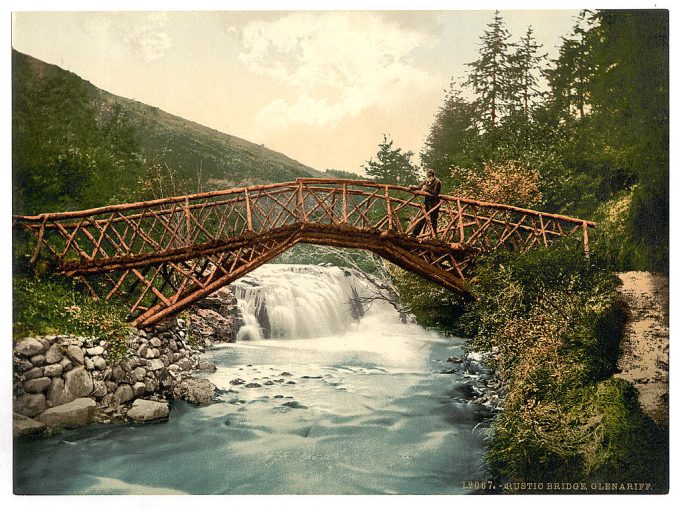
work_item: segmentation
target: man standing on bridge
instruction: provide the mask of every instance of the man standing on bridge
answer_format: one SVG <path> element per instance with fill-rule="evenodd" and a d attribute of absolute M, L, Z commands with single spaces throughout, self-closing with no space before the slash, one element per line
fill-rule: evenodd
<path fill-rule="evenodd" d="M 427 194 L 424 200 L 424 205 L 431 223 L 434 237 L 436 238 L 438 217 L 439 213 L 439 206 L 440 202 L 439 197 L 442 185 L 441 180 L 436 177 L 433 169 L 426 169 L 426 179 L 419 185 L 409 187 L 411 191 L 418 190 L 422 191 Z M 416 225 L 413 232 L 414 236 L 418 237 L 426 223 L 426 219 L 422 218 Z"/>

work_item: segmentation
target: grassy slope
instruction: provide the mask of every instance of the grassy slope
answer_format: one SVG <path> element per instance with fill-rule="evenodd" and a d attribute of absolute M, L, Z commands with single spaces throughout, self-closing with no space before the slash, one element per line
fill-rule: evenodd
<path fill-rule="evenodd" d="M 99 110 L 106 108 L 110 103 L 118 103 L 123 109 L 130 122 L 136 129 L 143 155 L 148 161 L 153 160 L 164 163 L 177 172 L 179 178 L 195 178 L 197 167 L 202 166 L 203 188 L 222 188 L 238 184 L 244 184 L 287 181 L 300 177 L 319 177 L 323 174 L 282 154 L 231 135 L 220 132 L 165 112 L 153 106 L 111 94 L 83 80 L 89 98 Z M 17 76 L 18 65 L 28 70 L 35 81 L 61 73 L 69 74 L 73 78 L 74 74 L 13 50 L 13 76 Z M 15 80 L 12 86 L 21 88 L 23 84 Z"/>

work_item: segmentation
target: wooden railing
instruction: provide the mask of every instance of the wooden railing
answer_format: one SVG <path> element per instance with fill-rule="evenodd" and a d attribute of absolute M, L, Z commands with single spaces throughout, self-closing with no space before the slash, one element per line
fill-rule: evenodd
<path fill-rule="evenodd" d="M 88 210 L 13 217 L 15 225 L 32 233 L 36 242 L 32 258 L 34 263 L 42 253 L 49 253 L 62 273 L 79 278 L 94 295 L 107 299 L 118 295 L 131 301 L 131 311 L 139 324 L 149 324 L 192 303 L 218 284 L 223 285 L 253 269 L 296 243 L 303 242 L 368 249 L 441 284 L 460 291 L 464 290 L 465 268 L 475 256 L 507 246 L 522 252 L 562 237 L 578 237 L 588 252 L 588 228 L 595 224 L 584 220 L 511 206 L 443 195 L 437 207 L 439 220 L 436 234 L 421 197 L 425 193 L 404 187 L 365 181 L 334 179 L 299 179 L 294 182 L 254 186 L 96 208 Z"/>

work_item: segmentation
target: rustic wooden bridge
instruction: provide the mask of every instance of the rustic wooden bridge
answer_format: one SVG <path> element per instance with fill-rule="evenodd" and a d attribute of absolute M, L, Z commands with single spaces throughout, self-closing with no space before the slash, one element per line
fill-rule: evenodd
<path fill-rule="evenodd" d="M 42 253 L 55 260 L 57 272 L 80 280 L 94 297 L 107 300 L 117 297 L 129 304 L 133 324 L 140 327 L 148 326 L 177 313 L 223 286 L 255 269 L 298 243 L 306 243 L 369 250 L 403 268 L 459 293 L 466 293 L 466 269 L 477 256 L 505 247 L 525 251 L 563 237 L 578 237 L 588 252 L 588 229 L 594 223 L 560 215 L 444 195 L 440 196 L 438 229 L 435 234 L 428 211 L 423 207 L 422 192 L 376 182 L 336 179 L 299 179 L 294 182 L 254 186 L 103 207 L 87 210 L 14 217 L 14 226 L 34 234 L 35 247 L 31 261 L 35 263 Z"/>

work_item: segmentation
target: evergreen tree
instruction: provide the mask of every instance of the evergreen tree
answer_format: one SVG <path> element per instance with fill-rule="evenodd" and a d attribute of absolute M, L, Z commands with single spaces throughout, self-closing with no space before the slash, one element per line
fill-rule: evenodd
<path fill-rule="evenodd" d="M 479 58 L 475 61 L 466 65 L 471 69 L 465 85 L 470 86 L 477 97 L 476 104 L 481 125 L 484 130 L 489 131 L 494 129 L 503 115 L 509 112 L 513 101 L 511 88 L 512 78 L 512 66 L 509 52 L 511 45 L 508 41 L 510 34 L 506 28 L 500 13 L 496 11 L 492 22 L 487 25 L 488 28 L 481 37 Z"/>
<path fill-rule="evenodd" d="M 440 107 L 425 142 L 425 147 L 421 153 L 421 160 L 425 166 L 434 170 L 444 183 L 445 187 L 450 184 L 450 169 L 454 166 L 468 167 L 474 164 L 469 155 L 472 151 L 471 145 L 478 139 L 478 134 L 475 124 L 475 106 L 464 99 L 453 82 L 450 88 L 446 93 L 443 106 Z"/>
<path fill-rule="evenodd" d="M 418 174 L 417 167 L 410 162 L 413 155 L 412 151 L 403 152 L 400 148 L 393 149 L 394 142 L 383 135 L 383 142 L 379 144 L 379 148 L 375 160 L 372 158 L 362 167 L 370 177 L 377 181 L 389 184 L 395 184 L 404 186 L 414 184 L 418 179 Z"/>
<path fill-rule="evenodd" d="M 529 26 L 525 35 L 517 46 L 514 54 L 511 58 L 512 80 L 509 93 L 513 98 L 516 110 L 520 110 L 525 121 L 530 118 L 531 112 L 540 99 L 541 95 L 537 78 L 546 54 L 538 54 L 541 47 L 535 40 L 532 27 Z"/>

